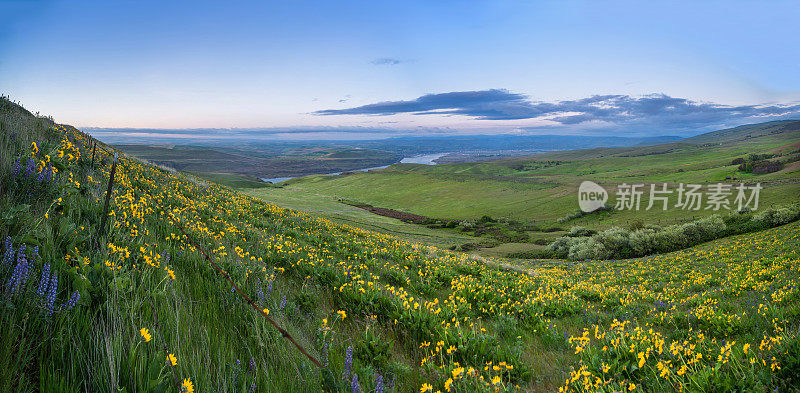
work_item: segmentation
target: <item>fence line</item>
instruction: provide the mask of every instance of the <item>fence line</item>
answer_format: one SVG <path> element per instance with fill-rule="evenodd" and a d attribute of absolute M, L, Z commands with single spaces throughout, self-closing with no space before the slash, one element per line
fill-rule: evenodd
<path fill-rule="evenodd" d="M 323 369 L 326 369 L 316 358 L 307 352 L 303 346 L 297 343 L 290 333 L 279 325 L 260 308 L 255 303 L 252 299 L 248 296 L 234 283 L 229 274 L 210 258 L 206 251 L 196 243 L 192 236 L 187 233 L 183 226 L 175 216 L 171 210 L 167 210 L 172 220 L 193 247 L 201 252 L 205 260 L 211 264 L 217 271 L 221 275 L 230 283 L 235 290 L 250 306 L 270 323 L 274 328 L 278 330 L 281 335 L 288 340 L 305 356 L 315 365 Z M 149 189 L 141 188 L 150 197 L 151 201 L 155 201 Z M 115 160 L 112 170 L 112 177 L 115 168 L 117 160 Z M 123 166 L 127 169 L 127 165 L 123 162 Z M 107 195 L 110 196 L 110 186 Z M 100 150 L 105 150 L 101 145 Z M 108 204 L 108 198 L 105 203 Z"/>

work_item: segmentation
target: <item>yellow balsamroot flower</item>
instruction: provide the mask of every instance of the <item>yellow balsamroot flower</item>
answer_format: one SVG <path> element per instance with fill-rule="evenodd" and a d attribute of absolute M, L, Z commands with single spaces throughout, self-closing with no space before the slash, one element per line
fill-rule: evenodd
<path fill-rule="evenodd" d="M 172 366 L 176 366 L 177 364 L 177 359 L 175 355 L 170 353 L 171 354 L 168 354 L 167 358 L 168 364 L 169 362 Z"/>
<path fill-rule="evenodd" d="M 750 345 L 749 343 L 745 343 L 743 347 L 743 351 L 745 355 L 748 353 L 748 348 L 749 350 Z"/>
<path fill-rule="evenodd" d="M 143 339 L 147 342 L 151 341 L 152 337 L 148 329 L 144 328 L 142 328 L 141 330 L 140 328 L 140 333 Z"/>
<path fill-rule="evenodd" d="M 269 311 L 270 313 L 269 309 L 265 308 L 262 310 L 264 314 L 269 315 Z"/>
<path fill-rule="evenodd" d="M 343 310 L 339 310 L 338 312 L 337 310 L 337 314 L 342 318 L 340 319 L 345 319 L 346 317 L 346 312 Z"/>
<path fill-rule="evenodd" d="M 496 385 L 500 383 L 501 381 L 501 377 L 499 376 L 495 376 L 491 379 L 491 383 L 494 385 Z"/>
<path fill-rule="evenodd" d="M 420 393 L 423 393 L 428 392 L 433 390 L 433 386 L 427 383 L 423 383 L 423 384 L 420 389 Z"/>
<path fill-rule="evenodd" d="M 184 392 L 189 393 L 193 393 L 194 391 L 194 387 L 192 382 L 189 378 L 185 378 L 187 379 L 184 379 L 181 385 L 181 391 Z"/>

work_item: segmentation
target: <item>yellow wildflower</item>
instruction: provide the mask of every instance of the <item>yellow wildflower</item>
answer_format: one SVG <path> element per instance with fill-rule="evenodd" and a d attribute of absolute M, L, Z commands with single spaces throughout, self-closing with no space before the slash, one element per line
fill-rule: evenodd
<path fill-rule="evenodd" d="M 151 335 L 149 332 L 149 330 L 145 328 L 141 328 L 143 329 L 140 329 L 140 333 L 144 340 L 147 342 L 151 341 L 152 336 Z"/>
<path fill-rule="evenodd" d="M 188 393 L 193 393 L 194 391 L 194 387 L 192 382 L 189 378 L 185 378 L 187 379 L 184 379 L 181 385 L 182 391 Z"/>

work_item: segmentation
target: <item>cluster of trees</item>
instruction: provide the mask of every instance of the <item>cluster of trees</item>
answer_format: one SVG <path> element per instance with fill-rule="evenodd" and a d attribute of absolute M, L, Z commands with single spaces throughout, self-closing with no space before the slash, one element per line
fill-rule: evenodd
<path fill-rule="evenodd" d="M 774 154 L 750 154 L 745 158 L 736 158 L 730 163 L 733 165 L 739 165 L 738 170 L 743 172 L 752 173 L 758 175 L 770 173 L 779 171 L 783 169 L 785 165 L 783 162 L 776 160 L 768 160 L 777 156 Z"/>
<path fill-rule="evenodd" d="M 800 219 L 800 205 L 766 210 L 758 213 L 748 211 L 734 212 L 726 216 L 714 215 L 691 222 L 663 227 L 655 225 L 648 225 L 634 229 L 615 227 L 596 233 L 581 227 L 573 227 L 567 235 L 558 239 L 546 247 L 545 251 L 551 258 L 566 258 L 572 260 L 601 259 L 621 259 L 674 251 L 726 236 L 751 232 L 781 225 Z"/>

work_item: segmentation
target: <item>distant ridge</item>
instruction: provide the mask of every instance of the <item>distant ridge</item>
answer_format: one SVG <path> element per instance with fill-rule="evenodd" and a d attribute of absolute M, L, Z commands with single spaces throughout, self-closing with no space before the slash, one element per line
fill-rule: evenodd
<path fill-rule="evenodd" d="M 769 137 L 787 141 L 800 137 L 800 120 L 780 120 L 739 126 L 710 132 L 683 139 L 667 140 L 661 143 L 646 143 L 624 146 L 606 146 L 569 150 L 555 151 L 537 154 L 529 157 L 536 159 L 559 159 L 563 160 L 578 159 L 590 159 L 604 157 L 625 157 L 668 153 L 690 146 L 734 144 L 752 139 Z"/>
<path fill-rule="evenodd" d="M 787 136 L 798 135 L 800 132 L 800 120 L 780 120 L 761 123 L 751 124 L 709 132 L 681 140 L 684 142 L 697 144 L 734 142 L 767 135 L 787 134 Z"/>

